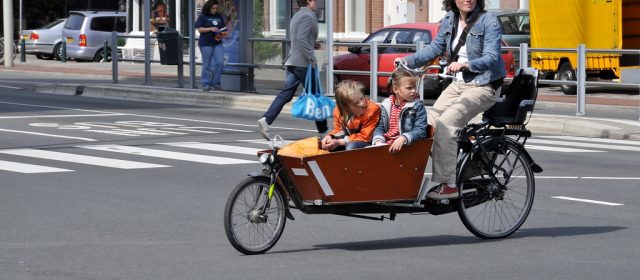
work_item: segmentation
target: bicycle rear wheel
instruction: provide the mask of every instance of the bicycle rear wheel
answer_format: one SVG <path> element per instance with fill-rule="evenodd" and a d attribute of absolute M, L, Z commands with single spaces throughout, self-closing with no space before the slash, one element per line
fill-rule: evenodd
<path fill-rule="evenodd" d="M 484 146 L 485 151 L 484 156 L 488 158 L 489 164 L 483 164 L 479 156 L 466 155 L 463 159 L 459 174 L 464 174 L 458 183 L 464 189 L 475 189 L 476 191 L 463 197 L 458 208 L 458 214 L 466 228 L 475 235 L 484 239 L 504 238 L 514 233 L 524 222 L 528 216 L 534 200 L 535 186 L 533 173 L 519 143 L 494 138 L 483 141 L 480 145 Z"/>
<path fill-rule="evenodd" d="M 267 194 L 269 187 L 269 180 L 266 178 L 248 178 L 239 184 L 232 192 L 225 206 L 224 223 L 226 235 L 233 247 L 242 253 L 248 255 L 264 253 L 274 246 L 282 235 L 286 223 L 285 212 L 286 211 L 284 197 L 280 190 L 276 186 L 270 203 Z M 265 212 L 260 210 L 266 207 Z"/>

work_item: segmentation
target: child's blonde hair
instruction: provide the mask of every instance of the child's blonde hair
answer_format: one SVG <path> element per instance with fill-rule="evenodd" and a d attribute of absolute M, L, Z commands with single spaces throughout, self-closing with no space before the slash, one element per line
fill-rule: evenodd
<path fill-rule="evenodd" d="M 393 86 L 395 85 L 400 86 L 401 84 L 402 79 L 407 78 L 413 78 L 412 82 L 415 83 L 417 82 L 417 77 L 416 77 L 410 72 L 404 69 L 398 68 L 392 72 L 392 73 L 389 79 L 388 78 L 387 89 L 387 94 L 390 95 L 394 94 L 393 90 Z"/>
<path fill-rule="evenodd" d="M 360 82 L 352 80 L 342 80 L 337 86 L 335 90 L 336 105 L 341 115 L 342 119 L 342 123 L 346 126 L 351 114 L 348 106 L 351 101 L 355 97 L 360 95 L 365 96 L 364 86 Z"/>

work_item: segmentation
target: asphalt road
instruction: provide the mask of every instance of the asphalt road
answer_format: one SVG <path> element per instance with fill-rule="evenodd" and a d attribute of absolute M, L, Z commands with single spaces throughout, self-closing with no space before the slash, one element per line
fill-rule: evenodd
<path fill-rule="evenodd" d="M 328 215 L 306 215 L 294 210 L 295 221 L 288 221 L 283 237 L 266 255 L 243 256 L 231 247 L 224 234 L 222 213 L 228 194 L 248 173 L 259 169 L 255 156 L 239 148 L 260 149 L 268 147 L 260 138 L 254 125 L 258 112 L 38 94 L 0 87 L 0 172 L 2 179 L 0 190 L 0 279 L 389 279 L 635 279 L 638 274 L 640 216 L 638 160 L 640 149 L 638 142 L 537 135 L 530 140 L 528 149 L 545 171 L 536 177 L 536 198 L 530 217 L 519 231 L 505 240 L 481 241 L 466 230 L 456 215 L 398 215 L 396 221 L 379 222 Z M 311 123 L 281 115 L 272 131 L 290 140 L 314 135 Z M 201 144 L 217 144 L 213 150 L 203 150 Z"/>

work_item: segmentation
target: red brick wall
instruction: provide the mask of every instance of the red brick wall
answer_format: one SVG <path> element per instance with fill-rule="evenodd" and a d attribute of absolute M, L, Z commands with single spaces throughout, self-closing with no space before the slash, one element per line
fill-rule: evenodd
<path fill-rule="evenodd" d="M 519 8 L 519 0 L 500 0 L 500 9 L 503 10 L 515 10 Z M 492 0 L 494 1 L 496 0 Z"/>

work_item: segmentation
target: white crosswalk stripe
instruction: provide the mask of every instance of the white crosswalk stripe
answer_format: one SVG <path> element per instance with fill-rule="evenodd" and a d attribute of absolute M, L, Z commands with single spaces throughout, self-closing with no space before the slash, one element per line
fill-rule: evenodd
<path fill-rule="evenodd" d="M 240 159 L 221 157 L 203 155 L 179 152 L 175 152 L 155 149 L 135 147 L 120 145 L 90 145 L 86 146 L 77 146 L 81 148 L 121 153 L 144 156 L 178 160 L 219 165 L 234 164 L 240 164 L 255 163 L 255 161 L 251 161 Z"/>
<path fill-rule="evenodd" d="M 631 146 L 613 145 L 594 143 L 588 143 L 572 141 L 545 140 L 543 139 L 529 139 L 526 143 L 541 144 L 553 145 L 568 146 L 573 147 L 596 148 L 610 150 L 632 151 L 636 151 L 636 152 L 640 151 L 640 146 Z"/>
<path fill-rule="evenodd" d="M 552 151 L 556 152 L 575 153 L 590 153 L 605 152 L 607 151 L 599 150 L 580 149 L 561 147 L 553 147 L 547 146 L 531 145 L 527 144 L 525 149 L 531 150 L 535 150 Z"/>
<path fill-rule="evenodd" d="M 80 155 L 68 153 L 33 149 L 8 149 L 6 150 L 0 150 L 0 153 L 7 154 L 29 157 L 60 161 L 70 162 L 114 168 L 125 169 L 138 169 L 149 168 L 170 167 L 165 165 L 152 164 L 148 163 L 115 159 L 91 156 Z"/>
<path fill-rule="evenodd" d="M 122 145 L 91 145 L 75 146 L 79 148 L 78 153 L 61 152 L 38 149 L 8 149 L 0 150 L 0 155 L 9 155 L 14 156 L 9 160 L 0 160 L 0 171 L 5 171 L 29 174 L 41 173 L 69 172 L 74 170 L 56 167 L 50 163 L 39 165 L 15 162 L 15 156 L 33 158 L 49 161 L 68 162 L 72 163 L 121 169 L 146 169 L 170 167 L 170 165 L 150 163 L 144 161 L 115 159 L 110 157 L 110 153 L 114 153 L 151 158 L 158 158 L 218 165 L 247 164 L 256 164 L 258 160 L 252 160 L 256 155 L 258 151 L 265 149 L 271 142 L 257 139 L 237 140 L 237 145 L 221 144 L 198 142 L 173 142 L 150 144 L 154 145 L 160 145 L 159 148 L 146 148 Z M 565 136 L 541 136 L 528 139 L 526 149 L 533 150 L 567 153 L 601 153 L 611 151 L 627 151 L 633 152 L 640 151 L 640 143 L 633 141 Z M 82 155 L 82 151 L 86 149 L 109 153 L 96 156 Z M 183 152 L 169 151 L 170 147 L 182 148 Z M 215 155 L 203 155 L 202 150 Z"/>
<path fill-rule="evenodd" d="M 205 143 L 193 142 L 177 142 L 175 143 L 158 143 L 164 145 L 196 149 L 214 151 L 231 153 L 253 155 L 257 155 L 257 152 L 262 149 L 249 148 L 236 146 L 216 144 Z"/>
<path fill-rule="evenodd" d="M 29 174 L 36 173 L 44 173 L 65 172 L 69 172 L 74 170 L 72 170 L 36 165 L 0 160 L 0 170 Z"/>

